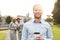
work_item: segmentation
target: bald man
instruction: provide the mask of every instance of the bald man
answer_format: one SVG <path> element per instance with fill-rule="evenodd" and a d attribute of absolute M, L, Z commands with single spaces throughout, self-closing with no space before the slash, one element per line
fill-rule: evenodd
<path fill-rule="evenodd" d="M 21 40 L 53 40 L 53 38 L 50 25 L 46 22 L 42 20 L 41 19 L 41 15 L 42 17 L 43 10 L 42 6 L 41 6 L 38 4 L 37 4 L 33 6 L 33 9 L 34 19 L 31 20 L 23 25 L 22 33 L 22 37 Z"/>

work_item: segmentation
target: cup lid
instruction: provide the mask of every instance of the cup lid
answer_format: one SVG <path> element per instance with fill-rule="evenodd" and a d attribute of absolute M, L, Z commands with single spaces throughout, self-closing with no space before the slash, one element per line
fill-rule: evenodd
<path fill-rule="evenodd" d="M 41 34 L 38 32 L 34 32 L 34 34 Z"/>

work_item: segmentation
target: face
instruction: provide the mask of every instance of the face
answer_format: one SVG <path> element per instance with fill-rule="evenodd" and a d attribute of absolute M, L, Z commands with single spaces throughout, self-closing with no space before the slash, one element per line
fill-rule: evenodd
<path fill-rule="evenodd" d="M 16 21 L 16 19 L 13 19 L 14 24 Z"/>
<path fill-rule="evenodd" d="M 17 21 L 20 22 L 20 19 L 18 17 Z"/>
<path fill-rule="evenodd" d="M 34 17 L 38 19 L 40 19 L 42 15 L 43 11 L 42 12 L 42 7 L 39 5 L 35 5 L 33 8 Z"/>

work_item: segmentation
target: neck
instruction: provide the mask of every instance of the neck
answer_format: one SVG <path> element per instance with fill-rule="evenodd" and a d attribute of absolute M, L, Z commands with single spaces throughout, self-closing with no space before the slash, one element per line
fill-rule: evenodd
<path fill-rule="evenodd" d="M 20 23 L 19 20 L 18 23 Z"/>
<path fill-rule="evenodd" d="M 35 18 L 35 22 L 40 22 L 42 20 L 40 19 Z"/>

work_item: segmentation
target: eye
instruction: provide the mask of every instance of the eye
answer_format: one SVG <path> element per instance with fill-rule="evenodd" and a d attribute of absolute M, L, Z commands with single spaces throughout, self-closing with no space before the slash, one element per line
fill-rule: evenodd
<path fill-rule="evenodd" d="M 35 11 L 37 11 L 36 9 Z"/>

